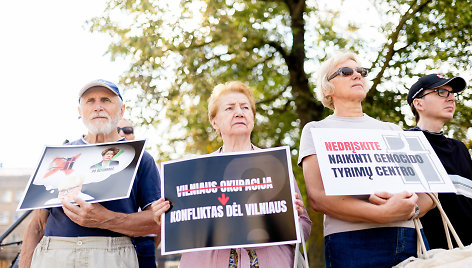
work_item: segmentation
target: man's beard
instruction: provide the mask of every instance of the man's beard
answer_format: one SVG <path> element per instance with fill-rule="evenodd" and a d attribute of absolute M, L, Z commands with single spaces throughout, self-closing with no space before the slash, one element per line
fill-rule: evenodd
<path fill-rule="evenodd" d="M 112 131 L 116 131 L 120 118 L 120 111 L 121 113 L 120 109 L 114 117 L 110 117 L 107 112 L 104 111 L 100 112 L 96 112 L 90 115 L 89 119 L 84 118 L 83 121 L 84 124 L 88 130 L 89 133 L 94 135 L 103 134 L 105 135 L 111 133 Z M 106 117 L 108 119 L 106 123 L 103 123 L 93 122 L 93 118 L 98 116 L 102 117 Z"/>

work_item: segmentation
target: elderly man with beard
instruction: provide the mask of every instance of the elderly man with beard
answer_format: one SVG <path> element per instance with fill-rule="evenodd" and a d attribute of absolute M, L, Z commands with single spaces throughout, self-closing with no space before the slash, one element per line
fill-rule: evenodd
<path fill-rule="evenodd" d="M 91 204 L 79 198 L 73 198 L 77 205 L 65 201 L 61 202 L 63 207 L 35 210 L 31 222 L 25 232 L 20 261 L 20 267 L 97 267 L 138 267 L 138 263 L 135 250 L 131 242 L 130 237 L 160 232 L 160 227 L 155 224 L 150 206 L 160 195 L 160 185 L 158 172 L 153 158 L 148 153 L 144 152 L 137 171 L 136 176 L 129 198 L 124 199 Z M 103 80 L 97 80 L 88 84 L 79 91 L 79 113 L 89 133 L 81 139 L 68 143 L 72 145 L 93 144 L 125 140 L 117 132 L 118 121 L 122 118 L 125 108 L 118 87 L 113 83 Z M 138 212 L 139 207 L 143 207 L 143 211 Z"/>

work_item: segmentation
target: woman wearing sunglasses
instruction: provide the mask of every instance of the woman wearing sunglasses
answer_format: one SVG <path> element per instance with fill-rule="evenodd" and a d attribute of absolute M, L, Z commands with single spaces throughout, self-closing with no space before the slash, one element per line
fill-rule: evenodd
<path fill-rule="evenodd" d="M 368 89 L 366 78 L 368 70 L 362 67 L 354 54 L 349 52 L 336 55 L 323 63 L 318 74 L 317 89 L 317 98 L 327 107 L 335 112 L 323 120 L 309 123 L 303 129 L 301 138 L 298 164 L 302 167 L 310 203 L 315 210 L 325 214 L 324 222 L 325 254 L 326 267 L 390 267 L 411 256 L 416 255 L 416 233 L 412 218 L 424 215 L 432 206 L 431 198 L 424 195 L 404 192 L 395 194 L 385 193 L 379 193 L 369 196 L 326 196 L 310 128 L 328 128 L 401 130 L 397 125 L 377 120 L 363 113 L 361 102 L 365 99 Z"/>

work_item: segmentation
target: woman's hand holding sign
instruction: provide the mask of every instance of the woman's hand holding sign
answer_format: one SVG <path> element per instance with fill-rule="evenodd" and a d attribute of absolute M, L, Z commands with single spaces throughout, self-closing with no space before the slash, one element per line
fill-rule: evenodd
<path fill-rule="evenodd" d="M 421 217 L 425 215 L 427 212 L 435 207 L 434 203 L 428 195 L 424 193 L 420 193 L 416 194 L 418 197 L 416 205 L 413 210 L 413 214 L 414 216 L 417 212 L 416 213 L 417 207 L 419 211 L 417 217 Z M 378 193 L 372 194 L 369 198 L 370 202 L 377 205 L 381 205 L 387 202 L 387 200 L 391 198 L 393 194 L 385 192 L 380 192 Z M 437 192 L 435 195 L 437 196 Z"/>
<path fill-rule="evenodd" d="M 165 200 L 163 197 L 152 204 L 151 205 L 151 206 L 153 214 L 154 220 L 160 227 L 161 224 L 161 215 L 170 209 L 170 202 Z"/>
<path fill-rule="evenodd" d="M 385 192 L 381 192 L 373 194 L 368 198 L 370 202 L 377 205 L 382 208 L 382 212 L 379 215 L 379 222 L 384 223 L 399 221 L 404 221 L 410 219 L 415 213 L 415 205 L 418 201 L 418 197 L 415 193 L 411 193 L 404 191 L 402 192 L 393 194 Z"/>
<path fill-rule="evenodd" d="M 369 200 L 372 203 L 378 205 L 382 205 L 386 203 L 388 199 L 392 197 L 393 195 L 393 194 L 386 192 L 377 192 L 375 193 L 370 195 Z"/>
<path fill-rule="evenodd" d="M 304 207 L 303 202 L 299 194 L 297 193 L 295 193 L 295 203 L 296 209 L 298 213 L 299 218 L 302 214 L 303 216 L 304 211 Z"/>

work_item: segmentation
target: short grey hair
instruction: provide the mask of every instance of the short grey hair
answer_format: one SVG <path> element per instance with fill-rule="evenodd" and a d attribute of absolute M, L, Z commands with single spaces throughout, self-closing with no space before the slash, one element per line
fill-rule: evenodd
<path fill-rule="evenodd" d="M 339 52 L 326 60 L 322 63 L 317 73 L 317 79 L 316 96 L 319 101 L 322 102 L 323 106 L 328 108 L 334 111 L 334 106 L 331 94 L 333 94 L 335 89 L 332 82 L 328 81 L 328 77 L 336 71 L 335 69 L 337 65 L 348 60 L 352 60 L 356 62 L 356 63 L 360 63 L 356 56 L 357 55 L 350 51 L 342 51 L 344 52 Z M 369 89 L 366 83 L 367 91 Z"/>

